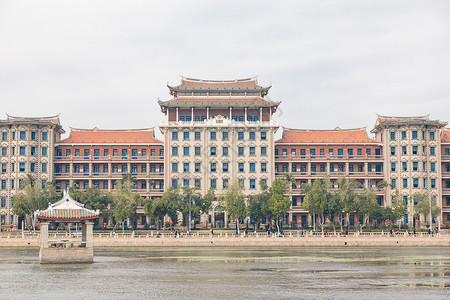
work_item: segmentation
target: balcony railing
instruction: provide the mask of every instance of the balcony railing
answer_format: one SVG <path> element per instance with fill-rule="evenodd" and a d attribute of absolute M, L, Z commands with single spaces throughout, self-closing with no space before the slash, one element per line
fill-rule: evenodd
<path fill-rule="evenodd" d="M 321 160 L 383 160 L 383 156 L 381 155 L 347 155 L 349 154 L 343 155 L 313 155 L 309 154 L 305 155 L 297 155 L 287 154 L 285 155 L 276 155 L 275 158 L 277 160 L 310 160 L 314 161 Z"/>
<path fill-rule="evenodd" d="M 69 156 L 56 156 L 55 159 L 61 161 L 83 161 L 85 160 L 104 161 L 129 160 L 132 161 L 160 161 L 164 159 L 164 156 L 153 156 L 149 155 L 143 156 L 134 156 L 130 155 L 126 156 L 116 156 L 112 155 L 104 156 L 96 156 L 92 155 L 86 156 L 79 156 L 71 155 Z"/>

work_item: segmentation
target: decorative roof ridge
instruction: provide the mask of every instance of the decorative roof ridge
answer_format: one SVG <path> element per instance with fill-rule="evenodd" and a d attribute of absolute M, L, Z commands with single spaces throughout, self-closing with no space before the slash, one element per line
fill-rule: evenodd
<path fill-rule="evenodd" d="M 78 128 L 74 128 L 69 126 L 72 134 L 73 131 L 84 132 L 134 132 L 153 131 L 154 133 L 154 129 L 155 127 L 146 128 L 130 129 L 100 129 L 97 127 L 95 127 L 91 129 Z"/>
<path fill-rule="evenodd" d="M 430 114 L 425 115 L 421 116 L 407 116 L 409 117 L 403 116 L 385 116 L 377 114 L 378 119 L 379 118 L 394 119 L 414 119 L 425 118 L 429 119 Z"/>
<path fill-rule="evenodd" d="M 40 117 L 23 117 L 13 116 L 6 113 L 5 113 L 7 117 L 5 121 L 12 121 L 16 120 L 23 121 L 33 121 L 46 120 L 57 119 L 57 120 L 56 124 L 60 125 L 59 116 L 60 118 L 60 113 L 56 115 L 52 116 Z"/>
<path fill-rule="evenodd" d="M 255 81 L 256 84 L 257 82 L 257 77 L 259 76 L 254 76 L 249 78 L 237 79 L 221 80 L 203 79 L 199 79 L 187 77 L 180 75 L 182 80 L 187 81 L 197 82 L 212 83 L 231 83 L 236 82 Z"/>
<path fill-rule="evenodd" d="M 353 128 L 343 129 L 338 126 L 334 129 L 298 129 L 283 127 L 282 126 L 283 130 L 288 130 L 296 132 L 337 132 L 358 131 L 365 131 L 367 134 L 367 127 Z"/>

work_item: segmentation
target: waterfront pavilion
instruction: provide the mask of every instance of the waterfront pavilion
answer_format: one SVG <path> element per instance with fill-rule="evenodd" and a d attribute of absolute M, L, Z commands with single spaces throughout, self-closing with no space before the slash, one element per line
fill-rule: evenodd
<path fill-rule="evenodd" d="M 41 233 L 40 238 L 40 248 L 39 259 L 40 263 L 86 263 L 93 262 L 93 221 L 99 217 L 100 211 L 96 211 L 87 209 L 80 203 L 71 198 L 68 192 L 64 191 L 64 195 L 62 199 L 56 203 L 52 204 L 45 210 L 35 212 L 36 219 L 40 222 Z M 69 223 L 69 228 L 71 223 L 81 223 L 82 227 L 81 238 L 76 236 L 65 236 L 58 239 L 56 234 L 51 238 L 49 238 L 49 225 L 53 223 Z"/>

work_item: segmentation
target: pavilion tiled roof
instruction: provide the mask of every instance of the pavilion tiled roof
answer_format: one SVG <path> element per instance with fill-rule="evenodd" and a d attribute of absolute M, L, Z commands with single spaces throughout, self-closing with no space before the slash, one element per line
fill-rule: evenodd
<path fill-rule="evenodd" d="M 233 90 L 231 89 L 238 90 L 268 90 L 271 86 L 265 87 L 258 85 L 257 81 L 257 77 L 248 78 L 244 79 L 228 80 L 211 80 L 197 79 L 182 77 L 180 85 L 176 86 L 172 86 L 168 85 L 169 89 L 174 90 L 182 91 L 187 90 Z"/>
<path fill-rule="evenodd" d="M 374 129 L 370 132 L 377 132 L 381 129 L 387 126 L 412 125 L 420 125 L 425 124 L 440 127 L 444 127 L 449 123 L 436 120 L 430 120 L 429 115 L 423 116 L 402 117 L 382 116 L 378 115 L 378 117 Z"/>
<path fill-rule="evenodd" d="M 283 128 L 283 135 L 281 139 L 276 141 L 276 144 L 280 144 L 284 143 L 289 144 L 301 143 L 302 144 L 379 144 L 379 142 L 368 137 L 365 128 L 349 129 L 341 129 L 338 127 L 333 130 L 319 130 L 297 129 L 293 129 Z"/>
<path fill-rule="evenodd" d="M 102 130 L 97 128 L 91 129 L 79 129 L 71 128 L 71 132 L 69 137 L 59 142 L 59 144 L 88 144 L 111 143 L 138 144 L 162 144 L 162 141 L 155 138 L 154 132 L 154 128 L 141 129 L 119 130 Z"/>
<path fill-rule="evenodd" d="M 21 117 L 11 116 L 7 114 L 6 113 L 7 117 L 6 120 L 0 120 L 0 123 L 6 123 L 15 124 L 19 123 L 21 124 L 25 123 L 30 124 L 55 125 L 55 130 L 61 133 L 65 133 L 60 123 L 59 115 L 46 117 Z"/>
<path fill-rule="evenodd" d="M 97 211 L 86 209 L 83 204 L 76 201 L 65 191 L 64 192 L 63 198 L 59 201 L 53 204 L 50 204 L 46 210 L 36 211 L 35 214 L 36 218 L 40 220 L 63 221 L 79 221 L 84 220 L 95 219 L 99 217 L 101 211 L 97 210 Z"/>
<path fill-rule="evenodd" d="M 200 107 L 277 107 L 281 102 L 276 102 L 257 96 L 214 96 L 182 96 L 166 101 L 159 101 L 159 104 L 163 107 L 193 107 L 191 106 Z"/>

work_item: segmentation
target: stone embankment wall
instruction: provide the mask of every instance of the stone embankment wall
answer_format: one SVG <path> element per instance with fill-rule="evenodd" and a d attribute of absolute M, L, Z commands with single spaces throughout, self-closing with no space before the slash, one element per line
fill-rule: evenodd
<path fill-rule="evenodd" d="M 112 236 L 107 235 L 94 238 L 94 247 L 375 247 L 380 246 L 384 247 L 388 246 L 395 247 L 450 247 L 450 236 L 419 236 L 344 236 L 339 236 L 329 237 L 319 236 L 297 237 L 292 236 L 280 237 L 273 237 L 253 236 L 245 237 L 241 236 L 237 237 L 233 236 L 198 236 L 184 237 L 162 236 L 158 237 L 154 236 Z M 6 238 L 4 237 L 0 239 L 0 247 L 39 247 L 39 237 L 15 237 Z"/>

